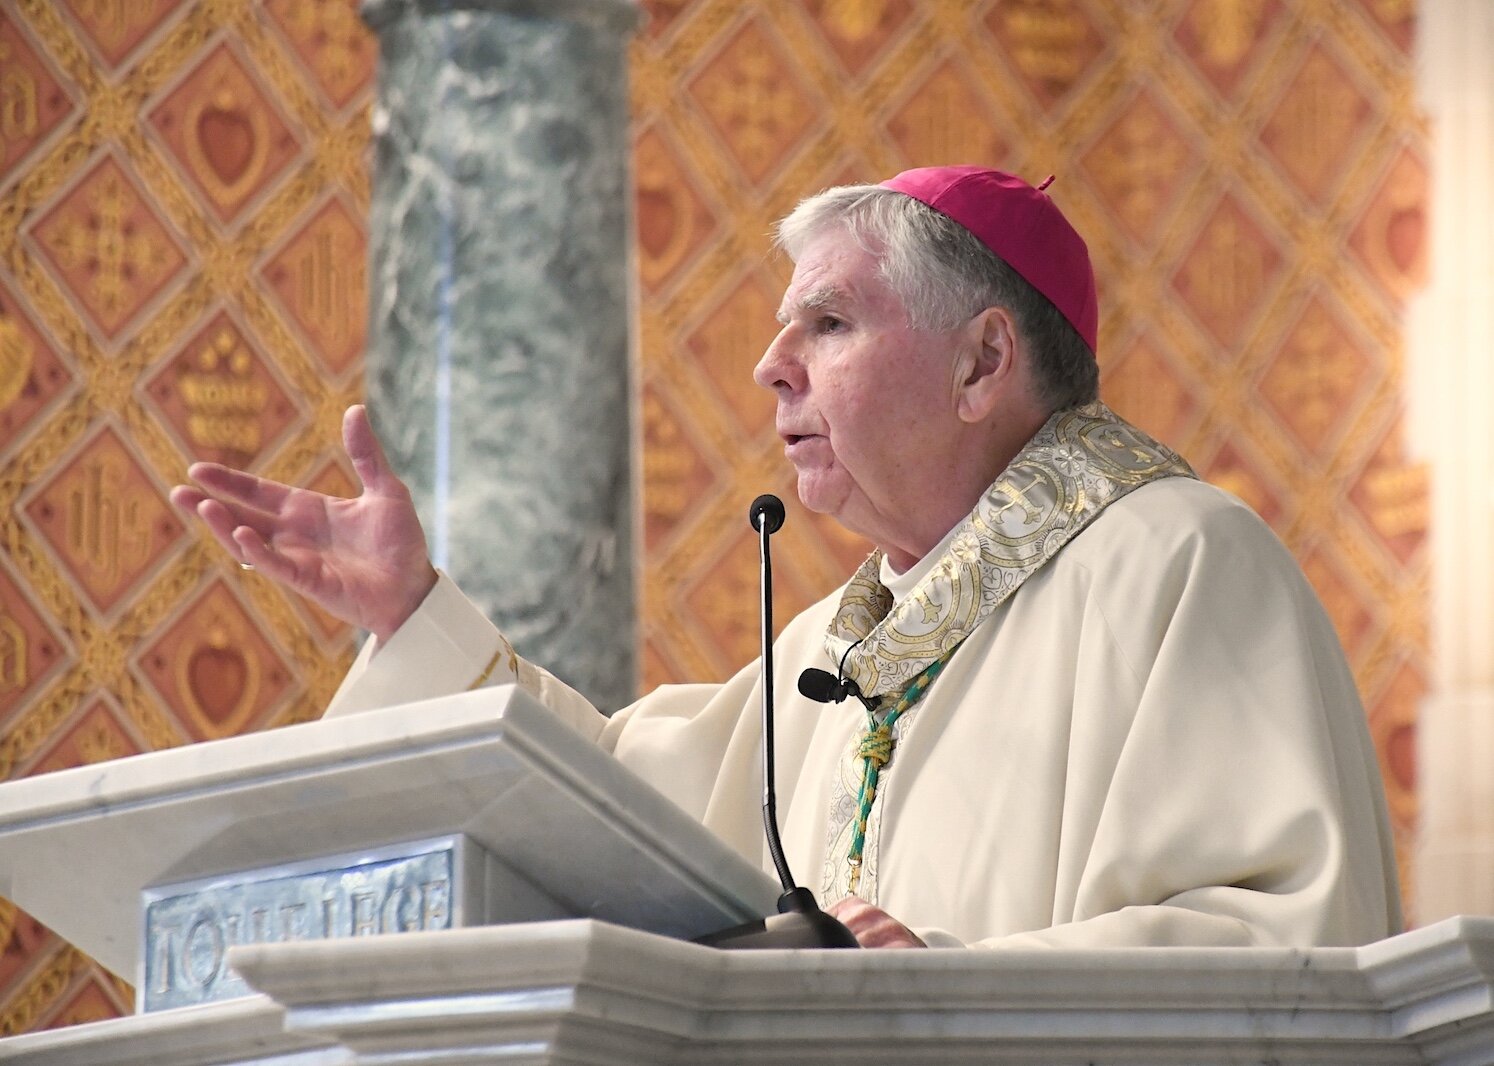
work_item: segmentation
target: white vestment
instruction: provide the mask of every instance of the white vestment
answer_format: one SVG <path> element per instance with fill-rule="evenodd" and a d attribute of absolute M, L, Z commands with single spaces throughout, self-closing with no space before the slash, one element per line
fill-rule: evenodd
<path fill-rule="evenodd" d="M 1347 945 L 1377 940 L 1400 930 L 1395 863 L 1376 758 L 1357 693 L 1331 624 L 1294 561 L 1269 529 L 1244 505 L 1207 484 L 1176 476 L 1144 485 L 1112 504 L 974 630 L 900 726 L 892 760 L 884 767 L 867 834 L 861 894 L 936 946 Z M 761 823 L 759 666 L 755 661 L 724 684 L 665 685 L 608 719 L 546 672 L 512 655 L 498 631 L 443 577 L 417 613 L 380 649 L 367 645 L 326 713 L 340 714 L 461 691 L 493 665 L 486 684 L 518 682 L 744 854 L 771 871 Z M 855 700 L 823 706 L 798 695 L 795 681 L 807 666 L 829 669 L 824 636 L 840 599 L 838 592 L 793 618 L 775 642 L 779 808 L 787 857 L 798 880 L 819 892 L 844 881 L 844 855 L 827 847 L 835 796 L 855 793 L 861 762 L 849 757 L 867 717 Z"/>

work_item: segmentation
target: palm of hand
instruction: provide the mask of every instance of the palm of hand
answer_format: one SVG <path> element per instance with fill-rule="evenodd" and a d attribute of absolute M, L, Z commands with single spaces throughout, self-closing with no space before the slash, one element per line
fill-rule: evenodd
<path fill-rule="evenodd" d="M 284 583 L 343 620 L 387 637 L 403 618 L 388 618 L 403 598 L 397 590 L 428 566 L 425 539 L 408 492 L 376 493 L 366 488 L 358 498 L 342 499 L 304 490 L 290 491 L 265 542 L 272 553 L 289 564 Z"/>
<path fill-rule="evenodd" d="M 355 405 L 344 415 L 344 444 L 364 489 L 356 499 L 343 499 L 285 485 L 215 464 L 195 463 L 188 472 L 197 484 L 173 488 L 172 499 L 179 507 L 197 513 L 215 538 L 233 557 L 309 599 L 334 616 L 373 632 L 381 641 L 387 640 L 419 605 L 436 581 L 421 527 L 407 488 L 392 472 L 369 425 L 365 408 Z"/>

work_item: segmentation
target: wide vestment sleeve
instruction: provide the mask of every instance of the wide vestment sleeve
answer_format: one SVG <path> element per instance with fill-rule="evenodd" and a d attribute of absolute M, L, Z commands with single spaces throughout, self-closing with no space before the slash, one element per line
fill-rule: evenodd
<path fill-rule="evenodd" d="M 1355 686 L 1329 620 L 1286 549 L 1251 511 L 1208 485 L 1177 480 L 1141 489 L 1100 518 L 962 648 L 946 673 L 948 703 L 909 731 L 900 811 L 887 811 L 879 903 L 896 916 L 904 905 L 930 943 L 1000 946 L 1253 945 L 1363 944 L 1400 930 L 1395 862 L 1377 763 Z M 923 860 L 918 822 L 940 853 L 963 852 L 930 910 L 926 870 L 920 887 L 901 862 Z M 983 792 L 984 815 L 964 812 L 956 792 L 968 788 Z"/>

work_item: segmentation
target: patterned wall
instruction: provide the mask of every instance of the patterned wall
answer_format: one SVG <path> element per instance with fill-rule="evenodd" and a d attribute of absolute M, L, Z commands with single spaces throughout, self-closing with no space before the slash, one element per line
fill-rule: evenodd
<path fill-rule="evenodd" d="M 768 227 L 806 191 L 942 160 L 990 162 L 1034 178 L 1057 172 L 1056 196 L 1091 242 L 1107 311 L 1100 339 L 1106 398 L 1261 511 L 1299 556 L 1338 625 L 1372 718 L 1402 839 L 1414 823 L 1414 708 L 1428 671 L 1424 480 L 1402 451 L 1402 306 L 1421 278 L 1426 171 L 1407 58 L 1413 26 L 1412 0 L 645 0 L 651 16 L 633 51 L 644 441 L 644 659 L 647 682 L 724 677 L 756 653 L 755 562 L 744 505 L 764 488 L 794 498 L 766 396 L 749 383 L 789 268 L 765 254 Z M 164 506 L 164 491 L 193 457 L 208 456 L 345 492 L 353 482 L 334 445 L 340 412 L 361 390 L 363 279 L 367 120 L 373 50 L 345 0 L 0 0 L 0 779 L 312 717 L 348 661 L 350 635 L 331 620 L 240 575 Z M 0 1034 L 112 1016 L 128 1010 L 129 990 L 8 903 L 0 902 Z M 781 613 L 807 605 L 841 582 L 868 546 L 795 507 L 777 555 Z"/>
<path fill-rule="evenodd" d="M 0 780 L 315 717 L 350 659 L 352 634 L 345 626 L 243 574 L 167 505 L 165 493 L 193 459 L 214 459 L 347 492 L 354 480 L 336 445 L 341 410 L 361 394 L 368 118 L 376 53 L 352 3 L 293 0 L 5 0 L 0 5 L 0 642 Z M 9 903 L 0 900 L 0 1035 L 129 1012 L 130 991 Z"/>

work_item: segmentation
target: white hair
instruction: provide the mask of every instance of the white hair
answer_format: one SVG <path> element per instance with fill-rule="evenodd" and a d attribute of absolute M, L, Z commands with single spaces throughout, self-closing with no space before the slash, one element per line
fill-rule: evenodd
<path fill-rule="evenodd" d="M 1040 398 L 1054 409 L 1092 401 L 1098 394 L 1098 368 L 1093 353 L 1056 307 L 965 227 L 907 194 L 876 185 L 849 185 L 832 188 L 801 201 L 776 227 L 775 242 L 795 262 L 810 242 L 831 228 L 844 228 L 861 247 L 878 258 L 880 274 L 902 301 L 911 328 L 928 331 L 951 330 L 990 306 L 1007 308 L 1032 348 Z"/>

